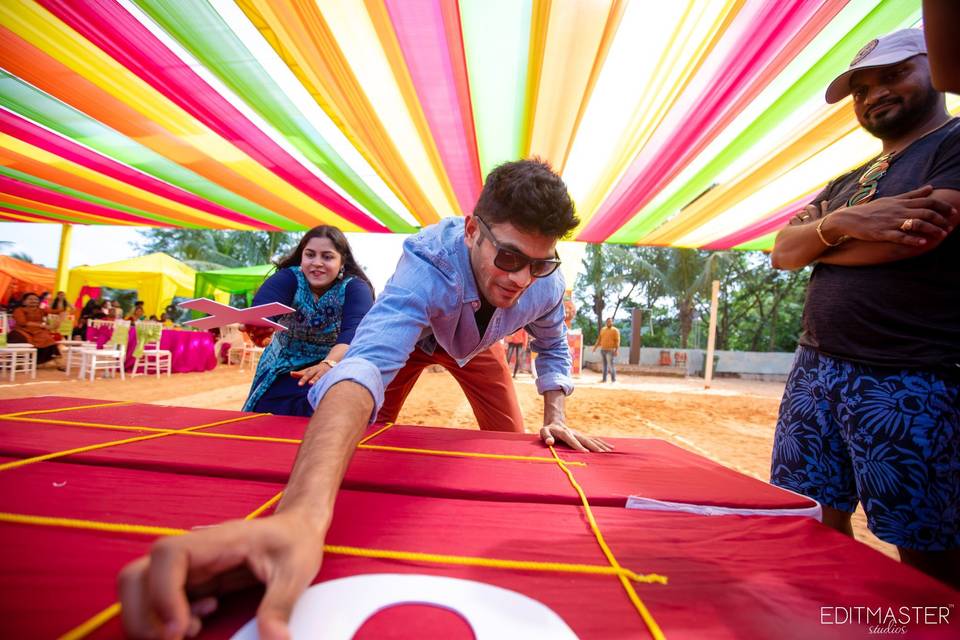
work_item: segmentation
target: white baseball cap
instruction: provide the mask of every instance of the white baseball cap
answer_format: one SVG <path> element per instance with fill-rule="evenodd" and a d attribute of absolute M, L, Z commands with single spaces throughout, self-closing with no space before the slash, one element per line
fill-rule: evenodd
<path fill-rule="evenodd" d="M 886 66 L 896 64 L 914 56 L 927 53 L 923 32 L 918 29 L 903 29 L 871 41 L 861 48 L 849 65 L 848 69 L 831 82 L 826 91 L 825 96 L 826 102 L 831 104 L 839 101 L 851 93 L 849 81 L 853 73 L 860 69 Z"/>

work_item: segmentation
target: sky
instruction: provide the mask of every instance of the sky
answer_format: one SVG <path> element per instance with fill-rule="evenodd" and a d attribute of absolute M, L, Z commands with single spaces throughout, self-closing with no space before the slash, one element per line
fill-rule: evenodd
<path fill-rule="evenodd" d="M 102 264 L 131 258 L 141 254 L 135 247 L 145 239 L 140 233 L 148 227 L 96 226 L 74 225 L 68 267 Z M 403 240 L 409 236 L 398 234 L 347 233 L 348 239 L 356 257 L 379 293 L 394 270 L 401 254 Z M 13 245 L 0 247 L 0 253 L 8 254 L 16 252 L 27 253 L 35 262 L 55 269 L 57 265 L 61 225 L 30 223 L 0 223 L 0 241 L 11 241 Z M 563 242 L 560 249 L 567 286 L 571 287 L 586 247 L 581 243 Z"/>

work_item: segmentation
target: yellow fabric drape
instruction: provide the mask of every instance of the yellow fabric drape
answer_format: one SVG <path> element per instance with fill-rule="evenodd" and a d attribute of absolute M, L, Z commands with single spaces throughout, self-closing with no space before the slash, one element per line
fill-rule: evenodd
<path fill-rule="evenodd" d="M 67 300 L 75 300 L 83 286 L 102 286 L 119 289 L 131 289 L 138 291 L 138 299 L 144 302 L 144 310 L 146 314 L 159 316 L 174 297 L 192 297 L 196 271 L 183 263 L 163 253 L 155 253 L 133 259 L 99 265 L 77 267 L 71 270 L 67 290 Z M 223 296 L 217 296 L 218 301 L 226 302 L 230 299 L 227 293 L 225 301 Z"/>

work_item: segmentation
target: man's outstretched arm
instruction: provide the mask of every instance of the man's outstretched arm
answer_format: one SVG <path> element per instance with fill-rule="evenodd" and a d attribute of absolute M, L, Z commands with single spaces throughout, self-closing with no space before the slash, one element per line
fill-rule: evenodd
<path fill-rule="evenodd" d="M 178 639 L 198 633 L 202 617 L 216 608 L 216 598 L 221 594 L 259 581 L 267 587 L 257 614 L 260 637 L 266 640 L 289 639 L 287 624 L 294 604 L 316 575 L 321 565 L 324 539 L 332 518 L 334 501 L 351 457 L 375 406 L 369 391 L 357 383 L 345 380 L 332 386 L 318 405 L 309 424 L 284 495 L 275 515 L 250 521 L 233 521 L 211 528 L 159 540 L 148 555 L 131 563 L 120 573 L 118 584 L 124 628 L 130 637 L 149 639 Z"/>

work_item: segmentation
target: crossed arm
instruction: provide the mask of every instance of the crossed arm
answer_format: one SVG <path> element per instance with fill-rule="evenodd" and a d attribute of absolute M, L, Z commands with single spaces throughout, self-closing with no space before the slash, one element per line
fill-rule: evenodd
<path fill-rule="evenodd" d="M 924 254 L 936 248 L 960 223 L 960 191 L 925 186 L 901 195 L 881 198 L 859 205 L 826 211 L 826 202 L 809 205 L 778 234 L 771 257 L 773 268 L 793 270 L 802 268 L 814 262 L 850 266 L 858 266 L 888 263 Z M 904 225 L 906 220 L 911 221 L 906 231 Z M 830 247 L 827 243 L 841 243 Z"/>

